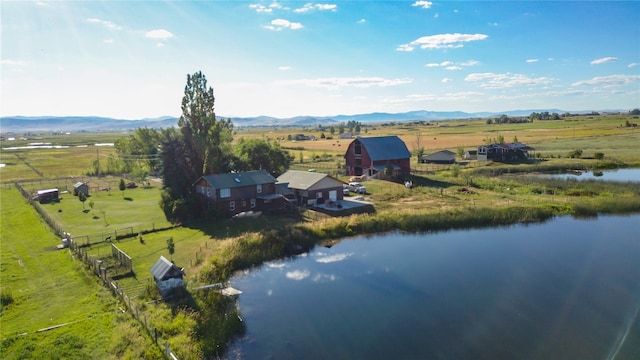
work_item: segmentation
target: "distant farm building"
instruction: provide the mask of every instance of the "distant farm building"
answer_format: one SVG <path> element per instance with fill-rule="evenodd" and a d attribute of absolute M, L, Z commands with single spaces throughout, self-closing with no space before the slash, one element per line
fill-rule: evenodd
<path fill-rule="evenodd" d="M 451 164 L 455 163 L 456 153 L 448 150 L 442 150 L 431 154 L 423 155 L 420 159 L 421 163 L 444 164 Z"/>
<path fill-rule="evenodd" d="M 478 153 L 477 150 L 469 150 L 464 153 L 464 159 L 467 160 L 476 160 L 477 158 Z"/>
<path fill-rule="evenodd" d="M 534 151 L 535 149 L 524 144 L 516 142 L 515 143 L 503 144 L 495 143 L 488 145 L 479 146 L 478 148 L 477 159 L 483 161 L 491 160 L 498 162 L 509 162 L 511 163 L 524 162 L 528 161 L 531 157 L 529 153 L 530 151 Z"/>
<path fill-rule="evenodd" d="M 411 173 L 410 160 L 411 155 L 405 143 L 398 136 L 381 136 L 379 137 L 358 137 L 351 142 L 344 156 L 346 175 L 351 176 L 362 176 L 360 175 L 374 176 L 379 172 L 384 172 L 391 167 L 394 176 Z"/>
<path fill-rule="evenodd" d="M 83 193 L 86 196 L 90 195 L 89 194 L 89 188 L 87 183 L 82 182 L 78 182 L 74 184 L 74 188 L 73 192 L 74 196 L 79 196 L 79 193 Z"/>
<path fill-rule="evenodd" d="M 183 270 L 162 256 L 159 259 L 150 270 L 154 278 L 155 283 L 162 297 L 165 297 L 169 295 L 175 290 L 184 287 L 184 282 L 183 280 L 184 274 Z"/>
<path fill-rule="evenodd" d="M 38 190 L 37 193 L 37 199 L 40 203 L 44 203 L 55 202 L 59 201 L 59 192 L 57 188 L 55 189 L 50 189 Z"/>

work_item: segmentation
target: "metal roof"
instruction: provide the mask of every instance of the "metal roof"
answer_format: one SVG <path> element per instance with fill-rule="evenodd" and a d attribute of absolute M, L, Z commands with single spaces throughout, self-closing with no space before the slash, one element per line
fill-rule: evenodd
<path fill-rule="evenodd" d="M 254 186 L 260 184 L 276 183 L 276 179 L 264 169 L 251 171 L 235 173 L 215 174 L 202 176 L 203 179 L 213 187 L 218 189 L 250 186 Z"/>
<path fill-rule="evenodd" d="M 155 264 L 150 271 L 156 280 L 167 280 L 164 278 L 172 272 L 177 272 L 182 273 L 182 270 L 176 266 L 167 259 L 162 256 L 161 255 L 159 259 Z"/>
<path fill-rule="evenodd" d="M 368 154 L 372 161 L 390 160 L 410 158 L 411 155 L 405 143 L 397 136 L 382 136 L 378 137 L 358 137 L 353 141 L 358 141 L 365 146 Z"/>
<path fill-rule="evenodd" d="M 288 183 L 288 187 L 294 189 L 303 190 L 307 190 L 309 189 L 322 180 L 330 176 L 328 174 L 313 172 L 294 170 L 289 170 L 277 178 L 278 183 Z M 335 179 L 336 182 L 343 183 L 339 180 Z"/>
<path fill-rule="evenodd" d="M 453 152 L 448 150 L 442 150 L 431 154 L 425 155 L 424 154 L 422 158 L 427 160 L 434 161 L 448 161 L 455 160 L 457 154 Z"/>

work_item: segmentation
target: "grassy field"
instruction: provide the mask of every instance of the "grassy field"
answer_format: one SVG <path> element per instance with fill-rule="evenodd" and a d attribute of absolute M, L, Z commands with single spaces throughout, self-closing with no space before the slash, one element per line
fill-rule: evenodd
<path fill-rule="evenodd" d="M 137 325 L 119 310 L 120 306 L 110 292 L 98 284 L 94 276 L 86 271 L 83 264 L 72 258 L 68 250 L 55 250 L 59 241 L 15 188 L 0 188 L 0 201 L 2 208 L 0 255 L 0 281 L 2 297 L 2 311 L 0 316 L 2 341 L 0 351 L 3 359 L 68 359 L 107 358 L 156 356 L 160 354 L 140 332 Z M 129 347 L 135 343 L 140 347 Z"/>
<path fill-rule="evenodd" d="M 4 150 L 0 153 L 2 182 L 23 180 L 26 191 L 55 187 L 71 192 L 74 181 L 88 181 L 92 191 L 84 205 L 70 193 L 62 193 L 60 202 L 43 205 L 49 216 L 74 236 L 89 235 L 92 243 L 113 235 L 163 229 L 117 241 L 113 243 L 133 258 L 133 274 L 123 274 L 117 282 L 144 310 L 149 321 L 160 327 L 181 359 L 195 358 L 215 352 L 241 324 L 218 316 L 227 312 L 223 301 L 210 295 L 194 293 L 191 308 L 151 301 L 158 297 L 152 291 L 150 269 L 161 254 L 185 269 L 188 288 L 225 280 L 236 270 L 252 266 L 295 249 L 312 247 L 319 241 L 327 241 L 360 232 L 372 232 L 392 229 L 445 228 L 470 224 L 497 224 L 538 219 L 558 214 L 593 215 L 593 211 L 618 212 L 638 211 L 640 195 L 637 186 L 611 184 L 605 185 L 560 181 L 541 181 L 514 176 L 496 177 L 492 175 L 534 168 L 524 165 L 517 166 L 472 162 L 467 166 L 438 166 L 419 164 L 413 158 L 412 167 L 427 172 L 413 178 L 416 187 L 410 190 L 397 183 L 380 180 L 368 180 L 366 199 L 376 205 L 376 215 L 339 218 L 313 217 L 272 217 L 198 222 L 171 229 L 159 208 L 160 190 L 158 183 L 119 192 L 119 177 L 86 178 L 80 176 L 88 171 L 99 150 L 100 158 L 116 153 L 112 147 L 74 147 L 64 149 Z M 119 305 L 67 251 L 51 250 L 59 242 L 15 189 L 7 186 L 1 189 L 2 223 L 1 281 L 3 297 L 2 320 L 2 358 L 36 358 L 54 344 L 60 347 L 64 358 L 82 357 L 90 352 L 93 358 L 153 357 L 155 348 L 127 315 L 118 311 Z M 604 162 L 591 159 L 569 159 L 568 152 L 582 148 L 585 157 L 592 157 L 595 152 L 604 152 L 606 163 L 639 166 L 640 131 L 622 127 L 627 116 L 578 117 L 565 121 L 550 121 L 520 124 L 487 125 L 483 120 L 366 125 L 364 136 L 399 135 L 412 151 L 421 146 L 428 152 L 441 149 L 475 148 L 487 139 L 502 136 L 509 142 L 513 137 L 534 147 L 542 160 L 535 168 L 591 168 Z M 323 139 L 315 141 L 280 141 L 296 159 L 292 167 L 337 173 L 343 154 L 351 140 Z M 320 136 L 318 128 L 304 129 L 238 129 L 235 137 L 285 138 L 296 133 Z M 82 134 L 76 140 L 62 139 L 73 144 L 112 142 L 123 134 Z M 112 243 L 100 242 L 88 248 L 89 253 L 109 261 Z M 70 324 L 55 330 L 35 333 L 39 329 L 62 323 Z M 166 243 L 170 237 L 175 243 L 174 255 L 169 254 Z M 53 136 L 40 141 L 54 143 L 62 138 Z M 72 348 L 77 338 L 82 338 L 80 349 Z"/>

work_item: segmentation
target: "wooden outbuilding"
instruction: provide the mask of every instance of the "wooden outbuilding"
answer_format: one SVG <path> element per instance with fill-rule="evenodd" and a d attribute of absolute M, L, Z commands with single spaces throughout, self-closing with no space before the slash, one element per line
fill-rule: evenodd
<path fill-rule="evenodd" d="M 184 271 L 180 268 L 164 257 L 162 255 L 150 270 L 153 276 L 156 286 L 163 298 L 169 295 L 175 290 L 184 287 L 184 283 L 183 279 L 184 275 Z"/>
<path fill-rule="evenodd" d="M 73 192 L 74 196 L 79 196 L 79 193 L 83 193 L 85 196 L 85 197 L 89 195 L 89 187 L 87 183 L 83 182 L 78 182 L 74 184 L 74 188 Z"/>
<path fill-rule="evenodd" d="M 59 190 L 56 188 L 52 189 L 37 190 L 37 199 L 40 203 L 44 203 L 55 202 L 59 201 Z"/>

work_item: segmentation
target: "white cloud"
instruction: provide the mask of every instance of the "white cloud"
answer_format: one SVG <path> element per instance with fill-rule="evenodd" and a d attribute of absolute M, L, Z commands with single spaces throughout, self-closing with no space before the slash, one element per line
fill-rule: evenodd
<path fill-rule="evenodd" d="M 2 59 L 4 60 L 0 60 L 0 65 L 19 66 L 23 66 L 26 64 L 22 61 L 18 61 L 9 59 Z"/>
<path fill-rule="evenodd" d="M 468 61 L 456 63 L 449 61 L 444 61 L 440 63 L 429 63 L 425 64 L 425 67 L 442 67 L 446 69 L 447 70 L 460 70 L 465 67 L 476 66 L 480 64 L 480 62 L 476 60 L 468 60 Z"/>
<path fill-rule="evenodd" d="M 281 269 L 285 267 L 286 265 L 285 263 L 279 262 L 269 262 L 265 264 L 268 266 L 266 267 L 272 268 Z"/>
<path fill-rule="evenodd" d="M 167 40 L 174 37 L 174 35 L 170 32 L 164 29 L 154 29 L 156 30 L 152 30 L 145 33 L 145 37 L 153 39 L 162 40 Z"/>
<path fill-rule="evenodd" d="M 117 25 L 110 21 L 98 19 L 96 18 L 88 18 L 86 21 L 90 23 L 97 24 L 105 27 L 112 30 L 121 30 L 121 27 Z"/>
<path fill-rule="evenodd" d="M 420 7 L 425 9 L 429 9 L 433 4 L 433 3 L 429 1 L 419 0 L 417 1 L 416 1 L 411 5 L 414 7 Z"/>
<path fill-rule="evenodd" d="M 590 62 L 590 64 L 594 65 L 607 63 L 611 62 L 615 62 L 619 59 L 615 57 L 605 57 L 603 58 L 597 59 Z"/>
<path fill-rule="evenodd" d="M 527 58 L 526 63 L 535 63 L 539 61 L 538 59 L 528 59 Z"/>
<path fill-rule="evenodd" d="M 640 65 L 640 63 L 629 63 L 631 64 L 627 65 L 627 67 L 631 68 L 636 67 Z"/>
<path fill-rule="evenodd" d="M 102 43 L 110 44 L 114 43 L 114 40 L 112 39 L 106 39 L 102 41 L 104 42 Z"/>
<path fill-rule="evenodd" d="M 344 77 L 340 78 L 336 77 L 337 78 L 328 78 L 306 79 L 281 81 L 277 82 L 278 85 L 302 85 L 312 87 L 318 87 L 332 89 L 336 89 L 345 87 L 368 88 L 377 86 L 378 87 L 385 87 L 394 86 L 411 83 L 414 80 L 407 78 L 388 79 L 379 77 Z"/>
<path fill-rule="evenodd" d="M 458 48 L 463 47 L 465 42 L 484 40 L 488 38 L 488 35 L 484 34 L 464 34 L 456 33 L 452 34 L 448 33 L 449 34 L 440 34 L 421 37 L 407 44 L 398 45 L 397 51 L 412 51 L 417 47 L 424 49 Z"/>
<path fill-rule="evenodd" d="M 279 65 L 278 70 L 283 71 L 287 71 L 292 69 L 292 67 L 288 66 L 280 66 Z"/>
<path fill-rule="evenodd" d="M 274 9 L 283 9 L 283 6 L 277 2 L 272 2 L 271 4 L 267 6 L 260 4 L 251 4 L 250 3 L 249 8 L 254 10 L 259 13 L 272 13 Z"/>
<path fill-rule="evenodd" d="M 323 263 L 330 263 L 342 261 L 352 256 L 354 254 L 352 253 L 340 253 L 342 254 L 337 254 L 326 256 L 321 257 L 317 259 L 316 258 L 316 262 Z"/>
<path fill-rule="evenodd" d="M 303 280 L 308 277 L 310 276 L 310 272 L 307 270 L 293 270 L 295 271 L 287 272 L 285 276 L 289 279 L 294 280 Z"/>
<path fill-rule="evenodd" d="M 312 281 L 317 282 L 334 281 L 336 280 L 336 276 L 333 274 L 316 274 L 312 279 Z"/>
<path fill-rule="evenodd" d="M 611 75 L 609 76 L 595 77 L 589 80 L 585 80 L 576 82 L 571 85 L 573 86 L 586 86 L 609 87 L 617 87 L 634 83 L 640 82 L 640 75 Z"/>
<path fill-rule="evenodd" d="M 522 74 L 502 73 L 504 74 L 488 73 L 474 73 L 466 76 L 465 81 L 472 82 L 478 82 L 480 87 L 492 89 L 504 88 L 508 88 L 516 86 L 523 86 L 542 85 L 551 83 L 554 79 L 545 77 L 532 78 Z"/>
<path fill-rule="evenodd" d="M 270 25 L 265 25 L 264 28 L 274 31 L 279 31 L 284 29 L 288 29 L 295 30 L 303 28 L 303 24 L 296 22 L 291 22 L 285 19 L 275 19 L 271 21 Z"/>
<path fill-rule="evenodd" d="M 440 81 L 443 83 L 448 83 L 452 81 L 452 79 L 450 78 L 444 78 Z"/>
<path fill-rule="evenodd" d="M 327 11 L 336 11 L 338 5 L 334 4 L 318 4 L 308 3 L 303 6 L 303 7 L 295 9 L 294 12 L 299 13 L 304 13 L 309 12 L 314 10 Z"/>
<path fill-rule="evenodd" d="M 357 24 L 362 24 L 366 23 L 366 19 L 363 18 L 359 20 L 358 19 Z"/>

